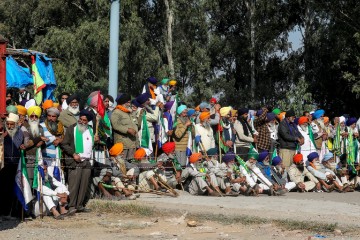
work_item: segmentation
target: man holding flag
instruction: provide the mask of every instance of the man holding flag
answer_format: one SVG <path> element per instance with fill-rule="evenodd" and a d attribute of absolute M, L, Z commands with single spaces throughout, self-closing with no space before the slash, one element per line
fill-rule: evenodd
<path fill-rule="evenodd" d="M 310 125 L 309 127 L 309 121 L 308 117 L 303 116 L 299 118 L 298 123 L 298 127 L 297 127 L 304 140 L 304 144 L 302 146 L 301 144 L 300 150 L 304 158 L 307 158 L 308 155 L 313 152 L 316 151 L 315 141 L 312 133 L 312 129 Z"/>
<path fill-rule="evenodd" d="M 99 137 L 94 135 L 92 127 L 87 124 L 92 120 L 92 116 L 90 112 L 86 110 L 82 110 L 77 124 L 70 126 L 67 130 L 62 145 L 63 150 L 67 157 L 64 162 L 68 168 L 68 185 L 70 194 L 69 211 L 76 209 L 77 212 L 85 212 L 90 210 L 85 208 L 85 203 L 84 201 L 89 183 L 91 172 L 91 165 L 89 161 L 91 159 L 93 150 L 94 144 L 99 141 Z"/>

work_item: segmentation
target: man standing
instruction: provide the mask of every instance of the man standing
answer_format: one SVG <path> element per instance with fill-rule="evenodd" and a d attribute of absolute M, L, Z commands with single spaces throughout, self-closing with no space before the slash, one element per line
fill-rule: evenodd
<path fill-rule="evenodd" d="M 312 141 L 315 139 L 311 139 L 310 136 L 309 132 L 309 128 L 308 123 L 309 125 L 309 121 L 308 117 L 304 116 L 303 116 L 299 118 L 298 122 L 298 126 L 297 126 L 300 133 L 303 137 L 303 144 L 301 147 L 301 152 L 304 157 L 307 158 L 310 153 L 316 151 L 315 142 Z"/>
<path fill-rule="evenodd" d="M 196 124 L 196 128 L 201 138 L 201 142 L 200 143 L 201 149 L 205 152 L 210 149 L 215 147 L 215 141 L 213 133 L 213 129 L 211 128 L 210 121 L 210 112 L 202 112 L 199 117 L 200 121 L 200 123 Z"/>
<path fill-rule="evenodd" d="M 193 129 L 192 124 L 187 115 L 187 107 L 184 105 L 180 105 L 176 110 L 178 115 L 177 122 L 175 128 L 173 132 L 173 136 L 175 143 L 175 153 L 178 159 L 180 164 L 185 167 L 187 161 L 186 150 L 188 142 L 189 136 L 189 127 L 191 131 L 191 135 L 194 136 L 195 132 Z"/>
<path fill-rule="evenodd" d="M 91 172 L 91 166 L 89 161 L 92 155 L 94 143 L 99 141 L 98 137 L 94 135 L 92 127 L 87 124 L 92 120 L 91 112 L 85 110 L 81 110 L 78 123 L 73 125 L 68 128 L 63 141 L 61 145 L 65 154 L 69 157 L 65 159 L 65 163 L 68 168 L 68 186 L 70 194 L 69 211 L 76 209 L 77 212 L 86 212 L 90 211 L 84 207 L 85 203 L 84 201 L 89 183 Z"/>
<path fill-rule="evenodd" d="M 269 121 L 267 118 L 268 109 L 264 108 L 263 109 L 257 112 L 257 115 L 260 111 L 260 115 L 254 120 L 254 126 L 256 131 L 258 132 L 259 136 L 257 144 L 258 150 L 259 152 L 266 151 L 272 151 L 270 150 L 271 146 L 271 141 L 269 129 L 267 124 Z"/>
<path fill-rule="evenodd" d="M 65 100 L 68 105 L 68 108 L 64 110 L 60 113 L 59 120 L 60 121 L 61 121 L 65 128 L 65 129 L 74 124 L 78 121 L 79 117 L 80 109 L 79 104 L 79 100 L 80 100 L 78 95 L 75 94 L 70 96 Z"/>
<path fill-rule="evenodd" d="M 248 108 L 238 109 L 238 118 L 235 122 L 234 127 L 236 134 L 236 138 L 235 142 L 236 152 L 239 155 L 246 161 L 247 159 L 247 155 L 249 151 L 251 142 L 252 143 L 256 143 L 257 141 L 256 136 L 254 135 L 251 127 L 247 121 L 248 115 L 248 111 L 250 110 L 246 109 Z"/>
<path fill-rule="evenodd" d="M 279 156 L 280 156 L 285 166 L 286 170 L 288 170 L 291 164 L 291 160 L 295 154 L 298 147 L 304 143 L 304 139 L 303 137 L 296 126 L 294 122 L 295 118 L 295 114 L 294 110 L 290 110 L 286 112 L 285 119 L 284 119 L 280 122 L 278 130 L 278 134 L 280 146 Z"/>
<path fill-rule="evenodd" d="M 138 130 L 137 126 L 132 119 L 131 112 L 132 112 L 130 100 L 131 100 L 130 96 L 125 93 L 118 96 L 117 100 L 117 105 L 113 112 L 111 116 L 111 122 L 114 135 L 114 143 L 123 143 L 124 148 L 123 153 L 124 159 L 131 159 L 134 155 L 135 150 L 136 146 L 136 138 Z"/>
<path fill-rule="evenodd" d="M 223 141 L 225 146 L 231 149 L 233 149 L 233 145 L 235 141 L 236 136 L 233 131 L 233 124 L 231 121 L 231 112 L 232 108 L 230 107 L 224 107 L 220 109 L 220 114 L 221 118 L 220 122 L 222 129 L 222 138 L 224 139 L 219 139 Z"/>
<path fill-rule="evenodd" d="M 58 109 L 53 107 L 45 109 L 46 114 L 46 118 L 44 122 L 40 124 L 44 132 L 44 137 L 47 139 L 45 143 L 47 144 L 42 149 L 42 155 L 48 166 L 48 171 L 51 176 L 53 176 L 53 171 L 56 163 L 55 158 L 59 157 L 59 153 L 60 149 L 58 148 L 64 137 L 64 128 L 62 123 L 58 119 L 60 113 Z"/>

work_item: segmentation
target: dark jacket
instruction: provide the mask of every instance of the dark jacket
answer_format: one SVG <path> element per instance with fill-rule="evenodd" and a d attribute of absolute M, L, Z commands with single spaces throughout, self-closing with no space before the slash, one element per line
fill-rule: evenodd
<path fill-rule="evenodd" d="M 69 126 L 65 134 L 64 139 L 61 143 L 60 146 L 66 158 L 65 161 L 66 165 L 69 166 L 75 165 L 75 160 L 73 159 L 73 155 L 75 152 L 75 145 L 74 128 L 75 128 L 77 124 L 72 124 L 74 125 Z"/>
<path fill-rule="evenodd" d="M 303 138 L 303 137 L 299 131 L 294 123 L 290 123 L 285 117 L 280 123 L 278 129 L 278 134 L 280 146 L 280 149 L 283 149 L 296 150 L 298 144 L 297 139 L 299 138 Z"/>

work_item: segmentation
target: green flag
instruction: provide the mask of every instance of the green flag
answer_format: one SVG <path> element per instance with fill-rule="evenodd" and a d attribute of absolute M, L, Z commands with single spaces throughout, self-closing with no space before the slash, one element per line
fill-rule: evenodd
<path fill-rule="evenodd" d="M 147 122 L 146 117 L 146 111 L 143 111 L 141 126 L 141 134 L 140 143 L 140 147 L 149 149 L 151 145 L 151 138 L 150 133 Z"/>

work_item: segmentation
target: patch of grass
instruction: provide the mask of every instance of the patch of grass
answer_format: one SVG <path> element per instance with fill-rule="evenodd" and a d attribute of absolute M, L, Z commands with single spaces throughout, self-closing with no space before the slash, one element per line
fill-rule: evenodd
<path fill-rule="evenodd" d="M 333 224 L 329 224 L 310 221 L 300 221 L 285 219 L 286 220 L 270 219 L 253 216 L 243 215 L 239 215 L 231 216 L 220 214 L 208 214 L 196 213 L 194 214 L 189 214 L 188 218 L 191 218 L 195 220 L 202 221 L 214 221 L 223 224 L 228 224 L 226 225 L 235 224 L 251 225 L 254 224 L 273 224 L 283 229 L 288 230 L 304 230 L 318 232 L 333 232 L 337 227 L 338 229 L 337 223 Z"/>
<path fill-rule="evenodd" d="M 88 207 L 95 211 L 95 212 L 102 213 L 126 214 L 140 216 L 152 216 L 155 214 L 155 210 L 153 208 L 135 203 L 122 203 L 113 201 L 99 200 L 91 200 L 88 205 Z"/>

